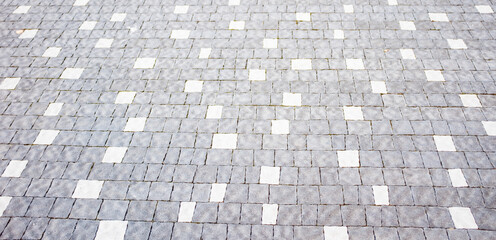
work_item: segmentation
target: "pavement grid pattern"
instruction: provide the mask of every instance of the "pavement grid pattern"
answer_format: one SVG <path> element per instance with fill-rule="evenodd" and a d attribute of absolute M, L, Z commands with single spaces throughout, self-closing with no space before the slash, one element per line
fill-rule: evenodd
<path fill-rule="evenodd" d="M 293 239 L 496 240 L 496 0 L 120 0 L 2 0 L 0 9 L 0 239 Z"/>

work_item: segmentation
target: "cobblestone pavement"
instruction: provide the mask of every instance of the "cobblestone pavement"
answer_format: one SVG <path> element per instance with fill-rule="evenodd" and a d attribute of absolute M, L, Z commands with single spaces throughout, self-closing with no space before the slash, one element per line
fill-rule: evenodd
<path fill-rule="evenodd" d="M 493 0 L 269 0 L 3 0 L 0 4 L 0 237 L 4 239 L 301 239 L 378 239 L 437 240 L 496 239 L 496 4 Z"/>

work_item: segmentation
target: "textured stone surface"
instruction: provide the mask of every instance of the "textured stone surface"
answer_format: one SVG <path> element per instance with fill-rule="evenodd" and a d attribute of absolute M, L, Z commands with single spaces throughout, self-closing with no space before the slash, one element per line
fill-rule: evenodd
<path fill-rule="evenodd" d="M 74 0 L 61 1 L 13 0 L 0 4 L 0 238 L 7 239 L 289 239 L 492 239 L 496 230 L 496 27 L 495 2 L 489 0 L 447 1 L 409 1 L 405 0 L 347 1 L 320 0 L 292 1 L 218 0 L 214 1 Z"/>

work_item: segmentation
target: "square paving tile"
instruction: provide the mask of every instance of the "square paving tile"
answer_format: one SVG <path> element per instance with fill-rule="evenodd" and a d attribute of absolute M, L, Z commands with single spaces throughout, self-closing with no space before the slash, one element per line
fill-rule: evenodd
<path fill-rule="evenodd" d="M 415 31 L 416 29 L 415 23 L 412 21 L 399 21 L 401 31 L 402 30 Z"/>
<path fill-rule="evenodd" d="M 229 23 L 229 29 L 232 30 L 243 30 L 245 27 L 245 21 L 234 21 L 234 20 Z"/>
<path fill-rule="evenodd" d="M 299 21 L 311 21 L 311 17 L 310 13 L 304 13 L 298 12 L 300 13 L 296 13 L 296 20 Z"/>
<path fill-rule="evenodd" d="M 131 104 L 133 101 L 136 95 L 136 92 L 119 92 L 115 100 L 115 104 Z"/>
<path fill-rule="evenodd" d="M 222 116 L 222 111 L 223 107 L 221 106 L 208 106 L 206 116 L 207 119 L 220 119 Z"/>
<path fill-rule="evenodd" d="M 450 207 L 449 210 L 451 216 L 455 226 L 455 228 L 460 229 L 478 229 L 478 227 L 475 221 L 471 211 L 470 208 L 462 207 Z"/>
<path fill-rule="evenodd" d="M 110 240 L 108 239 L 117 240 L 123 240 L 125 235 L 128 224 L 128 222 L 126 221 L 100 221 L 99 223 L 98 230 L 96 234 L 95 240 Z"/>
<path fill-rule="evenodd" d="M 61 73 L 63 74 L 59 77 L 62 79 L 79 79 L 84 71 L 84 68 L 67 68 Z"/>
<path fill-rule="evenodd" d="M 190 34 L 190 30 L 172 30 L 170 38 L 173 39 L 188 39 Z"/>
<path fill-rule="evenodd" d="M 156 59 L 154 58 L 137 58 L 134 64 L 134 68 L 143 69 L 150 69 L 154 67 Z"/>
<path fill-rule="evenodd" d="M 20 78 L 5 78 L 0 84 L 0 89 L 15 89 L 17 85 L 20 81 Z"/>
<path fill-rule="evenodd" d="M 237 145 L 237 134 L 214 134 L 213 137 L 212 144 L 212 148 L 217 149 L 235 149 Z"/>
<path fill-rule="evenodd" d="M 186 81 L 184 91 L 185 92 L 201 92 L 203 87 L 203 81 L 191 80 Z"/>
<path fill-rule="evenodd" d="M 79 28 L 79 30 L 93 30 L 95 27 L 97 23 L 97 21 L 84 21 Z"/>
<path fill-rule="evenodd" d="M 210 202 L 222 202 L 224 201 L 224 197 L 226 192 L 227 184 L 223 183 L 213 183 L 212 186 L 210 196 Z"/>
<path fill-rule="evenodd" d="M 124 131 L 132 131 L 130 132 L 137 131 L 143 131 L 145 126 L 146 120 L 148 119 L 144 118 L 129 118 L 124 129 Z"/>
<path fill-rule="evenodd" d="M 359 155 L 358 151 L 354 150 L 347 150 L 345 151 L 338 151 L 337 153 L 339 165 L 339 167 L 359 167 L 360 164 L 359 159 Z"/>
<path fill-rule="evenodd" d="M 32 6 L 19 6 L 12 12 L 15 14 L 23 14 L 28 13 L 28 12 L 31 7 Z"/>
<path fill-rule="evenodd" d="M 179 6 L 175 6 L 174 11 L 175 14 L 186 14 L 188 12 L 189 6 L 187 5 L 177 5 Z"/>
<path fill-rule="evenodd" d="M 57 57 L 59 54 L 61 50 L 61 48 L 59 47 L 49 47 L 43 54 L 42 56 L 45 57 Z"/>
<path fill-rule="evenodd" d="M 278 47 L 278 39 L 274 39 L 266 38 L 263 41 L 263 48 L 265 48 L 274 49 Z"/>
<path fill-rule="evenodd" d="M 120 163 L 124 157 L 127 151 L 127 147 L 110 147 L 106 149 L 105 154 L 103 158 L 102 162 L 107 163 Z"/>
<path fill-rule="evenodd" d="M 110 48 L 113 42 L 113 39 L 110 39 L 103 38 L 99 39 L 95 45 L 95 48 Z"/>
<path fill-rule="evenodd" d="M 291 65 L 293 70 L 311 70 L 312 68 L 312 64 L 311 59 L 295 59 L 291 60 Z"/>
<path fill-rule="evenodd" d="M 55 139 L 59 133 L 61 131 L 57 130 L 41 130 L 38 135 L 33 144 L 50 145 Z"/>
<path fill-rule="evenodd" d="M 494 13 L 494 12 L 491 6 L 487 5 L 477 5 L 475 6 L 478 12 L 479 10 L 479 13 L 490 14 L 490 13 Z"/>
<path fill-rule="evenodd" d="M 260 183 L 263 184 L 279 184 L 280 174 L 280 168 L 278 167 L 274 167 L 262 166 L 261 168 L 260 179 Z"/>
<path fill-rule="evenodd" d="M 64 104 L 62 103 L 50 103 L 46 110 L 45 111 L 43 115 L 46 116 L 57 116 L 60 112 Z"/>
<path fill-rule="evenodd" d="M 26 29 L 28 30 L 24 30 L 19 37 L 21 39 L 30 39 L 35 37 L 38 31 L 38 29 Z"/>
<path fill-rule="evenodd" d="M 261 69 L 250 69 L 249 72 L 249 80 L 256 81 L 265 81 L 266 79 L 266 77 L 265 70 Z"/>
<path fill-rule="evenodd" d="M 178 217 L 178 222 L 191 222 L 193 217 L 194 212 L 195 210 L 196 202 L 181 202 Z"/>
<path fill-rule="evenodd" d="M 463 39 L 447 39 L 449 45 L 451 49 L 467 49 L 467 47 Z"/>
<path fill-rule="evenodd" d="M 120 22 L 124 21 L 125 17 L 126 19 L 127 14 L 125 13 L 115 13 L 111 16 L 110 21 L 113 22 Z"/>
<path fill-rule="evenodd" d="M 446 13 L 429 13 L 429 19 L 430 17 L 431 21 L 438 22 L 449 22 L 449 21 L 448 17 Z"/>
<path fill-rule="evenodd" d="M 4 171 L 1 176 L 4 177 L 20 177 L 21 174 L 25 168 L 28 162 L 29 161 L 23 160 L 11 160 L 8 165 L 6 169 Z"/>
<path fill-rule="evenodd" d="M 77 183 L 76 188 L 73 194 L 72 193 L 72 198 L 80 198 L 95 199 L 99 197 L 101 189 L 103 185 L 103 181 L 89 180 L 79 180 Z"/>

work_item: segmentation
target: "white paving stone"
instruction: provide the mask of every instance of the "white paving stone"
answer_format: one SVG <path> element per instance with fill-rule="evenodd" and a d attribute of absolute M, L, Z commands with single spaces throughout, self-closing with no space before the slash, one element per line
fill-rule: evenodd
<path fill-rule="evenodd" d="M 203 81 L 193 80 L 189 80 L 185 82 L 185 85 L 184 92 L 201 92 L 202 90 L 203 85 Z"/>
<path fill-rule="evenodd" d="M 120 22 L 124 21 L 125 17 L 126 19 L 127 14 L 125 13 L 114 13 L 111 17 L 110 21 L 113 22 Z"/>
<path fill-rule="evenodd" d="M 44 116 L 57 116 L 60 112 L 64 104 L 65 103 L 50 103 L 44 113 Z"/>
<path fill-rule="evenodd" d="M 223 106 L 210 105 L 212 106 L 208 106 L 207 110 L 206 119 L 220 119 L 222 116 L 222 112 Z"/>
<path fill-rule="evenodd" d="M 441 71 L 437 70 L 425 70 L 425 74 L 427 79 L 427 81 L 445 81 L 444 77 Z"/>
<path fill-rule="evenodd" d="M 175 14 L 186 14 L 188 12 L 189 8 L 189 6 L 187 5 L 177 5 L 179 6 L 175 6 L 174 13 Z"/>
<path fill-rule="evenodd" d="M 496 121 L 482 121 L 482 123 L 487 135 L 492 136 L 496 136 Z"/>
<path fill-rule="evenodd" d="M 93 30 L 95 27 L 97 23 L 97 21 L 87 21 L 83 22 L 79 29 L 80 30 Z"/>
<path fill-rule="evenodd" d="M 125 91 L 123 92 L 119 92 L 115 100 L 115 104 L 131 104 L 133 101 L 136 95 L 136 92 L 129 92 Z"/>
<path fill-rule="evenodd" d="M 310 13 L 303 13 L 299 12 L 301 13 L 296 13 L 296 20 L 299 21 L 311 21 L 311 17 Z"/>
<path fill-rule="evenodd" d="M 209 48 L 201 48 L 199 55 L 199 58 L 202 59 L 208 59 L 211 53 L 211 50 L 213 49 Z"/>
<path fill-rule="evenodd" d="M 461 100 L 464 107 L 482 107 L 481 103 L 477 95 L 473 94 L 460 94 L 459 96 Z"/>
<path fill-rule="evenodd" d="M 274 134 L 289 134 L 289 121 L 287 120 L 272 120 L 272 129 L 271 133 Z"/>
<path fill-rule="evenodd" d="M 327 240 L 348 240 L 349 238 L 347 227 L 343 226 L 324 226 L 324 239 Z"/>
<path fill-rule="evenodd" d="M 375 203 L 375 205 L 389 205 L 389 200 L 388 187 L 386 186 L 373 186 L 373 192 Z"/>
<path fill-rule="evenodd" d="M 178 218 L 178 222 L 191 222 L 193 217 L 194 211 L 196 206 L 196 202 L 181 202 L 179 212 Z"/>
<path fill-rule="evenodd" d="M 57 57 L 59 54 L 61 50 L 61 48 L 59 47 L 50 47 L 46 49 L 42 56 L 43 57 Z"/>
<path fill-rule="evenodd" d="M 102 161 L 104 163 L 121 163 L 127 151 L 127 147 L 108 147 L 106 150 L 105 154 Z"/>
<path fill-rule="evenodd" d="M 342 30 L 334 30 L 333 35 L 334 39 L 343 39 L 345 38 L 344 33 L 344 31 Z"/>
<path fill-rule="evenodd" d="M 416 29 L 416 27 L 413 21 L 399 21 L 401 31 L 402 30 L 415 31 Z"/>
<path fill-rule="evenodd" d="M 301 106 L 301 94 L 299 93 L 283 93 L 283 104 L 281 105 L 290 106 Z"/>
<path fill-rule="evenodd" d="M 33 144 L 42 145 L 50 145 L 55 139 L 59 133 L 59 130 L 41 130 Z"/>
<path fill-rule="evenodd" d="M 362 59 L 346 59 L 346 61 L 347 69 L 354 70 L 360 70 L 364 69 L 364 65 Z"/>
<path fill-rule="evenodd" d="M 13 14 L 23 14 L 28 13 L 28 12 L 31 7 L 32 6 L 18 6 L 13 12 Z"/>
<path fill-rule="evenodd" d="M 461 169 L 449 169 L 448 171 L 453 188 L 454 187 L 468 187 L 468 185 Z"/>
<path fill-rule="evenodd" d="M 429 19 L 430 17 L 431 21 L 438 22 L 449 22 L 449 19 L 446 13 L 429 13 Z"/>
<path fill-rule="evenodd" d="M 267 225 L 275 225 L 277 221 L 278 211 L 278 204 L 264 204 L 263 203 L 262 224 Z"/>
<path fill-rule="evenodd" d="M 437 151 L 456 151 L 456 149 L 451 136 L 433 136 L 434 140 L 436 145 Z"/>
<path fill-rule="evenodd" d="M 231 6 L 235 6 L 240 5 L 240 0 L 229 0 L 228 5 Z"/>
<path fill-rule="evenodd" d="M 387 93 L 387 90 L 386 85 L 384 81 L 371 81 L 371 88 L 373 93 Z"/>
<path fill-rule="evenodd" d="M 134 68 L 141 69 L 149 69 L 154 68 L 156 60 L 156 58 L 137 58 L 134 65 Z"/>
<path fill-rule="evenodd" d="M 447 39 L 448 45 L 449 45 L 451 49 L 467 49 L 467 47 L 463 39 Z"/>
<path fill-rule="evenodd" d="M 249 80 L 254 81 L 265 81 L 266 79 L 266 74 L 264 69 L 250 69 L 249 72 Z"/>
<path fill-rule="evenodd" d="M 397 0 L 388 0 L 388 5 L 393 6 L 398 5 Z"/>
<path fill-rule="evenodd" d="M 413 49 L 400 49 L 400 52 L 403 59 L 416 59 L 416 57 L 414 53 Z"/>
<path fill-rule="evenodd" d="M 477 225 L 470 209 L 471 208 L 461 207 L 450 207 L 449 210 L 451 216 L 456 229 L 478 229 L 478 225 Z"/>
<path fill-rule="evenodd" d="M 356 150 L 347 150 L 343 151 L 337 151 L 339 167 L 359 167 L 360 164 L 359 159 L 359 152 Z"/>
<path fill-rule="evenodd" d="M 63 72 L 60 77 L 62 79 L 79 79 L 84 71 L 84 68 L 66 68 Z"/>
<path fill-rule="evenodd" d="M 90 1 L 88 0 L 75 0 L 74 4 L 72 5 L 77 6 L 83 6 L 88 5 L 86 4 Z"/>
<path fill-rule="evenodd" d="M 95 48 L 110 48 L 114 40 L 112 39 L 102 38 L 98 40 L 95 46 Z"/>
<path fill-rule="evenodd" d="M 237 146 L 237 134 L 215 134 L 213 135 L 212 148 L 215 149 L 235 149 Z"/>
<path fill-rule="evenodd" d="M 27 39 L 34 38 L 36 35 L 38 31 L 38 29 L 27 29 L 29 30 L 24 30 L 19 37 L 21 39 Z"/>
<path fill-rule="evenodd" d="M 96 235 L 95 240 L 123 240 L 127 229 L 127 226 L 128 222 L 126 221 L 115 221 L 111 220 L 113 221 L 100 221 L 98 229 Z"/>
<path fill-rule="evenodd" d="M 263 48 L 273 49 L 278 48 L 278 39 L 266 38 L 263 41 Z"/>
<path fill-rule="evenodd" d="M 484 14 L 489 14 L 494 13 L 494 12 L 491 6 L 487 5 L 477 5 L 475 6 L 476 8 L 479 12 L 479 13 Z"/>
<path fill-rule="evenodd" d="M 361 107 L 343 107 L 344 115 L 345 120 L 364 120 L 364 119 Z"/>
<path fill-rule="evenodd" d="M 23 160 L 11 160 L 8 165 L 7 167 L 2 174 L 1 177 L 20 177 L 28 162 L 29 161 Z"/>
<path fill-rule="evenodd" d="M 261 166 L 260 179 L 260 184 L 279 184 L 280 174 L 280 167 L 273 167 L 265 166 Z"/>
<path fill-rule="evenodd" d="M 170 38 L 173 39 L 188 39 L 190 34 L 190 30 L 172 30 Z"/>
<path fill-rule="evenodd" d="M 78 180 L 76 188 L 71 198 L 95 199 L 99 198 L 100 192 L 104 182 L 103 181 L 91 180 Z"/>
<path fill-rule="evenodd" d="M 230 30 L 243 30 L 245 27 L 245 22 L 243 21 L 234 21 L 234 20 L 230 22 L 229 27 Z"/>
<path fill-rule="evenodd" d="M 213 183 L 212 186 L 210 196 L 210 202 L 223 202 L 224 200 L 225 195 L 227 186 L 227 184 L 223 183 Z"/>
<path fill-rule="evenodd" d="M 137 118 L 129 118 L 125 127 L 124 131 L 133 131 L 131 132 L 138 131 L 143 131 L 144 129 L 147 118 L 141 117 Z"/>
<path fill-rule="evenodd" d="M 0 84 L 0 90 L 10 90 L 15 89 L 17 85 L 20 81 L 20 78 L 5 78 Z"/>
<path fill-rule="evenodd" d="M 354 9 L 353 5 L 343 5 L 344 12 L 347 13 L 354 13 Z"/>
<path fill-rule="evenodd" d="M 293 70 L 311 70 L 312 68 L 312 63 L 311 59 L 292 59 L 291 61 L 291 65 Z"/>
<path fill-rule="evenodd" d="M 4 211 L 6 210 L 12 198 L 13 197 L 5 196 L 0 196 L 0 216 L 3 216 Z"/>

